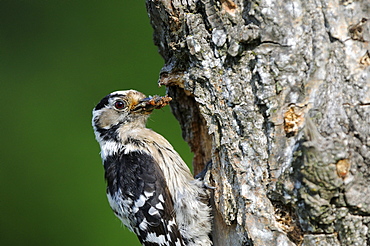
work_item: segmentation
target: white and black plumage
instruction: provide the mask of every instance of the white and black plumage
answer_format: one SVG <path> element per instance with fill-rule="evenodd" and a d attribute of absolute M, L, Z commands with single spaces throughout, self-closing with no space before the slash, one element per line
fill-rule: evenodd
<path fill-rule="evenodd" d="M 202 182 L 193 178 L 188 168 L 182 159 L 165 138 L 145 126 L 149 114 L 158 106 L 154 103 L 147 103 L 152 98 L 146 98 L 144 94 L 133 90 L 113 92 L 102 99 L 94 109 L 92 122 L 96 137 L 101 147 L 101 155 L 103 162 L 107 184 L 107 194 L 110 205 L 117 217 L 132 231 L 136 234 L 143 245 L 163 246 L 168 245 L 208 246 L 212 244 L 209 237 L 211 227 L 210 208 L 204 203 L 207 198 L 207 194 L 203 187 Z"/>

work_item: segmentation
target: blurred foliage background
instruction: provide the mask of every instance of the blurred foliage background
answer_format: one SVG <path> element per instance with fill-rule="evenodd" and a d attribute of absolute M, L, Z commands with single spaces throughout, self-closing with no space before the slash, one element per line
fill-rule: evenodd
<path fill-rule="evenodd" d="M 95 141 L 91 125 L 91 110 L 106 94 L 119 89 L 136 89 L 148 95 L 165 94 L 165 88 L 158 88 L 157 83 L 159 71 L 164 63 L 152 41 L 152 31 L 146 11 L 144 1 L 98 1 L 94 0 L 66 1 L 40 1 L 2 0 L 0 4 L 0 84 L 1 126 L 0 183 L 0 245 L 140 245 L 135 235 L 129 232 L 113 214 L 110 209 L 105 194 L 105 184 L 98 145 Z M 191 163 L 192 156 L 186 143 L 182 140 L 180 128 L 170 111 L 169 106 L 162 110 L 155 111 L 149 121 L 149 127 L 164 135 L 174 146 L 187 163 Z"/>

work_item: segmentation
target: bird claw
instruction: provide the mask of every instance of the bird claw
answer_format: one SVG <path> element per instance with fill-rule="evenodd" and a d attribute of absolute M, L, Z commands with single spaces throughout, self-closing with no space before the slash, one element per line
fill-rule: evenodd
<path fill-rule="evenodd" d="M 200 173 L 195 176 L 195 178 L 203 182 L 204 187 L 208 189 L 216 189 L 216 187 L 210 185 L 208 181 L 210 178 L 210 170 L 212 165 L 212 161 L 209 161 L 206 165 L 206 166 Z"/>
<path fill-rule="evenodd" d="M 204 182 L 203 184 L 205 188 L 215 190 L 216 188 L 216 187 L 209 185 L 208 182 Z"/>

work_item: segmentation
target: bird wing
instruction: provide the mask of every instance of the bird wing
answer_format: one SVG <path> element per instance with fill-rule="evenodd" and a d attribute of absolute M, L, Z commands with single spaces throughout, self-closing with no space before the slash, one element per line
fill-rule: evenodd
<path fill-rule="evenodd" d="M 125 199 L 130 199 L 131 203 L 130 208 L 130 214 L 124 215 L 129 217 L 131 226 L 143 245 L 148 246 L 170 246 L 183 245 L 180 232 L 176 223 L 173 201 L 162 171 L 157 163 L 152 156 L 143 151 L 132 151 L 127 153 L 122 153 L 104 162 L 106 172 L 105 176 L 108 184 L 107 190 L 113 197 L 120 190 L 119 194 Z"/>

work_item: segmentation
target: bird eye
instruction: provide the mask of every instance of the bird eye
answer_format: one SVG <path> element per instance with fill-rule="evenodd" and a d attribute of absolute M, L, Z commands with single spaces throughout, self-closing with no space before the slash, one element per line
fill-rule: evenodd
<path fill-rule="evenodd" d="M 124 108 L 125 108 L 126 104 L 124 101 L 120 100 L 119 100 L 115 102 L 114 106 L 115 108 L 120 110 Z"/>

